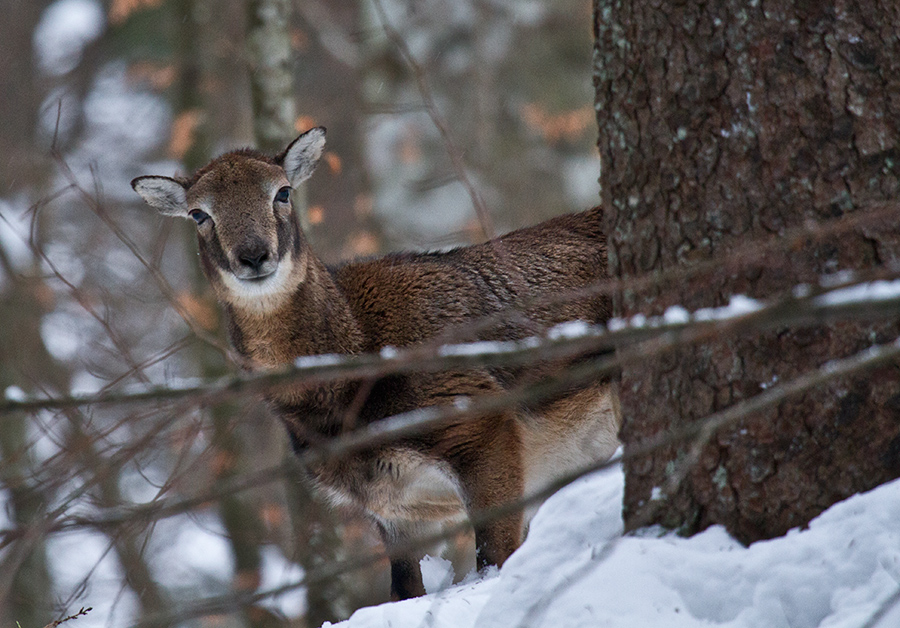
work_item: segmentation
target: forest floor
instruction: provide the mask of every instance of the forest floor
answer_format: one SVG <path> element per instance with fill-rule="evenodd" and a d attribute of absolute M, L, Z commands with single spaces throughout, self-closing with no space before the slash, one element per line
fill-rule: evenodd
<path fill-rule="evenodd" d="M 480 576 L 471 575 L 460 583 L 441 589 L 441 580 L 450 575 L 443 560 L 426 558 L 423 567 L 429 596 L 362 609 L 335 628 L 427 627 L 432 628 L 582 627 L 667 628 L 711 626 L 758 628 L 884 628 L 900 626 L 900 479 L 837 504 L 812 521 L 808 529 L 790 531 L 786 536 L 744 547 L 717 525 L 691 538 L 682 538 L 653 527 L 623 537 L 620 511 L 623 489 L 622 469 L 614 468 L 577 481 L 548 500 L 533 520 L 528 539 L 499 571 Z"/>

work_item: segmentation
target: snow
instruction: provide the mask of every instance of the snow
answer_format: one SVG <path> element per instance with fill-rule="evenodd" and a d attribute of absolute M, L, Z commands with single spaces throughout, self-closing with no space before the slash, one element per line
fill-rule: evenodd
<path fill-rule="evenodd" d="M 600 159 L 599 154 L 593 154 L 573 156 L 565 159 L 562 172 L 565 185 L 566 198 L 573 207 L 591 207 L 600 203 L 600 193 L 598 175 L 600 171 Z"/>
<path fill-rule="evenodd" d="M 10 385 L 5 389 L 4 394 L 5 399 L 9 401 L 22 402 L 26 401 L 28 397 L 26 393 L 19 387 L 14 385 Z"/>
<path fill-rule="evenodd" d="M 900 479 L 836 504 L 813 521 L 807 530 L 791 530 L 786 536 L 743 547 L 718 525 L 687 539 L 651 527 L 623 537 L 620 510 L 623 493 L 623 474 L 617 467 L 584 478 L 557 493 L 536 513 L 527 541 L 494 576 L 460 584 L 420 598 L 362 609 L 335 628 L 380 628 L 390 626 L 410 626 L 499 628 L 511 626 L 550 627 L 602 626 L 632 628 L 685 628 L 719 626 L 725 628 L 852 628 L 863 626 L 885 607 L 887 611 L 870 625 L 882 628 L 900 625 L 900 606 L 885 606 L 900 589 Z M 444 564 L 428 558 L 423 564 L 430 591 L 441 589 L 439 579 L 447 574 Z"/>
<path fill-rule="evenodd" d="M 552 340 L 559 339 L 568 339 L 586 337 L 591 331 L 591 327 L 586 321 L 580 320 L 574 320 L 557 325 L 548 330 L 547 337 Z"/>
<path fill-rule="evenodd" d="M 438 348 L 438 355 L 442 357 L 461 356 L 467 356 L 494 355 L 512 352 L 527 348 L 533 348 L 540 345 L 540 340 L 534 336 L 517 341 L 479 341 L 467 343 L 444 345 Z"/>
<path fill-rule="evenodd" d="M 380 357 L 386 360 L 395 359 L 399 353 L 397 348 L 393 346 L 388 345 L 381 348 L 380 353 Z"/>
<path fill-rule="evenodd" d="M 856 275 L 855 270 L 846 269 L 824 275 L 819 277 L 819 283 L 822 287 L 827 288 L 834 287 L 852 282 Z"/>
<path fill-rule="evenodd" d="M 139 607 L 137 596 L 130 590 L 121 586 L 124 574 L 120 564 L 111 550 L 109 539 L 99 532 L 87 531 L 74 531 L 49 536 L 47 540 L 47 552 L 49 556 L 65 558 L 60 560 L 52 560 L 48 562 L 57 598 L 65 600 L 77 598 L 71 592 L 86 591 L 90 594 L 79 596 L 71 605 L 75 611 L 81 606 L 89 606 L 93 609 L 90 614 L 79 619 L 76 625 L 85 628 L 126 625 L 136 616 Z M 82 603 L 84 599 L 89 599 L 90 603 Z"/>
<path fill-rule="evenodd" d="M 288 560 L 277 546 L 271 545 L 264 545 L 261 550 L 262 563 L 261 568 L 261 581 L 258 591 L 274 589 L 291 582 L 297 582 L 303 578 L 303 569 L 298 565 Z M 262 600 L 260 604 L 265 607 L 277 612 L 286 617 L 296 618 L 301 616 L 306 610 L 306 588 L 295 588 L 279 595 Z"/>
<path fill-rule="evenodd" d="M 77 355 L 81 346 L 81 340 L 80 331 L 82 327 L 79 321 L 65 311 L 55 311 L 44 316 L 40 324 L 40 333 L 46 347 L 53 357 L 64 362 L 72 359 Z"/>
<path fill-rule="evenodd" d="M 642 313 L 638 313 L 633 316 L 630 321 L 631 328 L 641 328 L 646 326 L 648 318 Z"/>
<path fill-rule="evenodd" d="M 34 46 L 42 68 L 47 74 L 60 75 L 70 71 L 76 67 L 86 46 L 101 34 L 105 25 L 105 20 L 102 5 L 92 0 L 59 0 L 48 7 L 44 12 L 34 34 Z"/>
<path fill-rule="evenodd" d="M 448 588 L 452 583 L 454 579 L 454 571 L 451 561 L 439 557 L 425 556 L 420 562 L 420 566 L 424 588 L 428 594 L 438 593 Z"/>
<path fill-rule="evenodd" d="M 346 356 L 335 354 L 321 354 L 323 355 L 300 356 L 294 360 L 294 367 L 301 369 L 311 369 L 332 366 L 340 364 L 347 360 Z"/>
<path fill-rule="evenodd" d="M 24 270 L 33 262 L 32 252 L 28 244 L 31 230 L 32 214 L 28 212 L 29 200 L 23 196 L 13 199 L 0 199 L 0 245 L 7 254 L 13 266 L 18 270 Z"/>
<path fill-rule="evenodd" d="M 690 322 L 691 314 L 682 306 L 677 305 L 671 306 L 664 313 L 663 318 L 667 324 L 686 324 Z"/>
<path fill-rule="evenodd" d="M 866 283 L 862 283 L 831 291 L 818 297 L 814 300 L 817 304 L 826 305 L 839 305 L 853 303 L 873 302 L 896 299 L 900 296 L 900 280 L 879 280 Z"/>
<path fill-rule="evenodd" d="M 697 310 L 693 316 L 695 321 L 701 321 L 724 320 L 746 315 L 757 311 L 765 307 L 764 303 L 758 300 L 742 295 L 732 295 L 727 306 L 715 308 L 705 308 Z"/>

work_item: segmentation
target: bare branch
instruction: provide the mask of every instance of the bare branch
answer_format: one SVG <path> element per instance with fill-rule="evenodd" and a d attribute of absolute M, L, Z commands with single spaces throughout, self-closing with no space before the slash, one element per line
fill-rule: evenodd
<path fill-rule="evenodd" d="M 62 155 L 55 152 L 53 155 L 63 174 L 85 203 L 110 229 L 144 267 L 153 279 L 161 292 L 182 319 L 196 336 L 217 349 L 237 363 L 240 363 L 231 350 L 206 331 L 202 327 L 184 307 L 179 301 L 174 290 L 159 270 L 146 259 L 134 242 L 111 217 L 99 199 L 88 192 L 81 186 L 75 175 Z"/>
<path fill-rule="evenodd" d="M 787 384 L 773 388 L 753 398 L 701 420 L 646 440 L 620 456 L 576 470 L 546 485 L 540 490 L 519 500 L 474 514 L 469 521 L 451 527 L 438 534 L 410 542 L 400 549 L 426 546 L 450 538 L 468 529 L 543 501 L 561 488 L 588 474 L 652 452 L 675 443 L 696 437 L 708 429 L 716 429 L 830 381 L 900 359 L 900 337 L 890 344 L 871 348 L 845 359 L 831 362 L 821 369 L 806 374 Z M 206 615 L 230 612 L 272 596 L 278 595 L 311 582 L 335 577 L 343 573 L 364 567 L 386 558 L 386 552 L 380 551 L 370 555 L 330 564 L 307 574 L 303 579 L 253 594 L 233 595 L 208 598 L 182 610 L 146 618 L 135 626 L 141 628 L 170 624 Z M 892 599 L 886 607 L 892 606 L 897 602 Z"/>
<path fill-rule="evenodd" d="M 388 19 L 381 0 L 372 0 L 385 34 L 412 70 L 427 112 L 432 122 L 437 129 L 444 143 L 456 174 L 468 193 L 477 216 L 485 238 L 491 239 L 496 235 L 492 220 L 480 194 L 467 172 L 461 151 L 451 136 L 447 123 L 439 113 L 425 71 L 415 58 L 402 35 L 393 26 Z"/>
<path fill-rule="evenodd" d="M 82 607 L 79 611 L 74 614 L 70 615 L 58 620 L 56 620 L 45 626 L 44 628 L 56 628 L 63 623 L 76 619 L 81 616 L 85 616 L 92 610 L 92 607 Z"/>
<path fill-rule="evenodd" d="M 0 404 L 0 415 L 11 412 L 100 404 L 152 401 L 158 402 L 187 398 L 203 401 L 219 395 L 261 390 L 283 383 L 316 384 L 348 378 L 375 378 L 395 373 L 471 368 L 481 366 L 512 366 L 543 360 L 569 359 L 588 353 L 630 345 L 673 334 L 678 337 L 657 350 L 667 350 L 723 334 L 765 329 L 785 325 L 802 325 L 849 319 L 874 320 L 895 315 L 900 307 L 900 292 L 879 299 L 851 298 L 828 300 L 823 296 L 854 285 L 841 282 L 827 288 L 802 287 L 797 294 L 769 304 L 754 302 L 759 309 L 747 314 L 729 314 L 727 310 L 700 310 L 691 315 L 684 311 L 683 317 L 647 317 L 623 321 L 612 321 L 609 327 L 586 325 L 575 333 L 565 333 L 565 327 L 550 331 L 548 336 L 493 343 L 467 343 L 434 348 L 416 347 L 378 354 L 312 356 L 299 358 L 293 366 L 260 373 L 233 376 L 181 386 L 163 385 L 144 388 L 134 392 L 123 391 L 50 398 L 8 398 Z M 620 355 L 603 368 L 607 373 L 625 364 L 628 360 Z M 650 347 L 640 346 L 638 359 L 645 359 L 653 352 Z"/>

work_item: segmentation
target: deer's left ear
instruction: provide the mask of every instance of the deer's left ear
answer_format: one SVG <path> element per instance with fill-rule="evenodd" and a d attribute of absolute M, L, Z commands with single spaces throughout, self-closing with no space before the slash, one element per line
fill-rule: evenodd
<path fill-rule="evenodd" d="M 322 127 L 315 127 L 296 138 L 276 160 L 283 167 L 292 186 L 296 187 L 312 175 L 322 155 L 325 144 L 325 137 L 326 129 Z"/>
<path fill-rule="evenodd" d="M 183 185 L 173 178 L 162 176 L 140 176 L 131 181 L 132 188 L 149 204 L 161 213 L 169 216 L 188 217 L 186 191 Z"/>

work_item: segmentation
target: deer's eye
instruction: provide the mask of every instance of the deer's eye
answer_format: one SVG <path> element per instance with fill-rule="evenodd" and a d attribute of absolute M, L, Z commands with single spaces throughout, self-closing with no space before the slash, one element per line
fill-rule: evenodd
<path fill-rule="evenodd" d="M 274 202 L 285 203 L 289 202 L 290 198 L 291 187 L 285 186 L 280 189 L 276 194 L 274 199 L 276 201 Z"/>
<path fill-rule="evenodd" d="M 194 209 L 189 212 L 190 217 L 193 218 L 198 225 L 202 224 L 210 218 L 208 214 L 199 209 Z"/>

